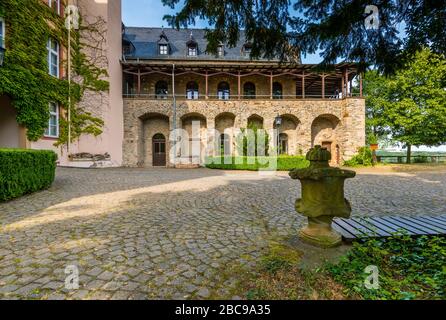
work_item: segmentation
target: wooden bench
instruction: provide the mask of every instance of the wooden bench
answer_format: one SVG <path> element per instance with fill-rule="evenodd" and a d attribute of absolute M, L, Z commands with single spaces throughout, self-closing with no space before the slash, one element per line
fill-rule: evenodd
<path fill-rule="evenodd" d="M 372 217 L 357 217 L 349 219 L 337 218 L 333 220 L 333 228 L 341 234 L 344 241 L 349 242 L 357 239 L 361 239 L 377 237 L 389 237 L 398 234 L 407 234 L 412 236 L 427 235 L 446 235 L 446 215 L 442 215 L 440 216 L 394 216 Z"/>

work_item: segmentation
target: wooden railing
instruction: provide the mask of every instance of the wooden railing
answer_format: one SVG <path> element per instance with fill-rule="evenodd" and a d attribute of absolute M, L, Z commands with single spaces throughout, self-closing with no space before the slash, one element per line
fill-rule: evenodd
<path fill-rule="evenodd" d="M 246 96 L 242 96 L 238 97 L 237 95 L 227 97 L 223 97 L 216 95 L 200 95 L 192 99 L 185 95 L 178 94 L 174 97 L 179 100 L 201 101 L 206 100 L 231 101 L 238 100 L 312 100 L 316 99 L 325 100 L 341 100 L 345 98 L 359 97 L 359 94 L 352 94 L 343 98 L 342 95 L 326 95 L 324 98 L 320 95 L 307 95 L 303 96 L 299 95 L 286 95 L 276 96 L 264 95 Z M 124 93 L 122 98 L 129 99 L 135 99 L 158 100 L 172 100 L 174 95 L 161 95 L 149 94 L 139 93 L 141 94 L 133 93 Z"/>

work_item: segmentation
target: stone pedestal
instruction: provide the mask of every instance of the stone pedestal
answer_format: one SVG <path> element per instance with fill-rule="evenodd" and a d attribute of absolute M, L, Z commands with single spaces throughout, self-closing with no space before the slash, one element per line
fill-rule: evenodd
<path fill-rule="evenodd" d="M 300 238 L 305 241 L 321 247 L 335 247 L 341 244 L 343 238 L 336 231 L 332 229 L 332 223 L 333 217 L 324 216 L 319 218 L 308 218 L 308 226 L 300 230 L 299 233 Z"/>
<path fill-rule="evenodd" d="M 332 229 L 332 221 L 334 217 L 341 217 L 346 218 L 350 217 L 351 211 L 350 203 L 344 198 L 344 183 L 345 179 L 355 177 L 355 172 L 353 171 L 330 167 L 328 162 L 332 159 L 330 152 L 320 146 L 316 146 L 308 152 L 307 158 L 310 162 L 309 168 L 292 170 L 290 173 L 291 178 L 300 180 L 302 185 L 302 198 L 296 201 L 296 211 L 308 217 L 308 226 L 299 231 L 299 235 L 303 240 L 322 247 L 333 247 L 341 244 L 341 237 L 336 231 Z"/>

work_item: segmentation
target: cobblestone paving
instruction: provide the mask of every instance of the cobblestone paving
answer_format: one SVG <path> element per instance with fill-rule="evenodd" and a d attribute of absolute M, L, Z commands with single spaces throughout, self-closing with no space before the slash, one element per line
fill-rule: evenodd
<path fill-rule="evenodd" d="M 269 237 L 294 235 L 303 221 L 294 211 L 294 202 L 300 191 L 299 183 L 288 178 L 285 172 L 275 176 L 260 176 L 256 173 L 211 171 L 206 169 L 190 170 L 112 169 L 95 170 L 63 169 L 57 170 L 57 179 L 51 189 L 0 204 L 0 298 L 57 299 L 107 299 L 208 298 L 215 295 L 216 284 L 222 282 L 221 271 L 229 263 L 248 264 L 260 255 Z M 383 215 L 396 214 L 409 215 L 446 213 L 446 172 L 436 173 L 423 172 L 411 174 L 374 175 L 362 174 L 346 183 L 347 197 L 351 199 L 354 215 Z M 78 265 L 80 276 L 80 289 L 72 291 L 65 289 L 66 265 Z M 232 284 L 229 278 L 217 294 L 225 294 Z"/>

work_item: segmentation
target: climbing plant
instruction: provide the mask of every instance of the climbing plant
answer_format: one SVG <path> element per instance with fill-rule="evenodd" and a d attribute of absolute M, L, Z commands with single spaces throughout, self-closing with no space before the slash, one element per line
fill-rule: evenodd
<path fill-rule="evenodd" d="M 104 67 L 104 57 L 97 53 L 102 51 L 102 45 L 106 42 L 103 37 L 105 22 L 100 18 L 88 21 L 81 16 L 80 29 L 72 31 L 71 36 L 72 75 L 74 80 L 71 84 L 71 91 L 66 77 L 59 79 L 48 74 L 47 43 L 49 37 L 57 40 L 62 47 L 66 48 L 68 44 L 68 33 L 65 27 L 63 18 L 41 0 L 1 0 L 0 5 L 0 15 L 6 21 L 6 45 L 7 49 L 4 64 L 0 69 L 0 95 L 7 94 L 11 99 L 13 105 L 17 111 L 17 122 L 27 128 L 27 136 L 30 141 L 35 141 L 41 138 L 48 124 L 49 116 L 49 105 L 51 101 L 58 102 L 66 112 L 70 109 L 71 117 L 71 141 L 75 141 L 83 134 L 89 134 L 98 135 L 102 133 L 103 120 L 88 111 L 88 104 L 83 99 L 87 92 L 103 93 L 108 90 L 107 73 Z M 66 118 L 61 116 L 59 138 L 55 145 L 62 145 L 68 143 L 68 123 Z M 66 71 L 67 59 L 60 61 Z M 71 105 L 67 102 L 70 91 Z"/>

